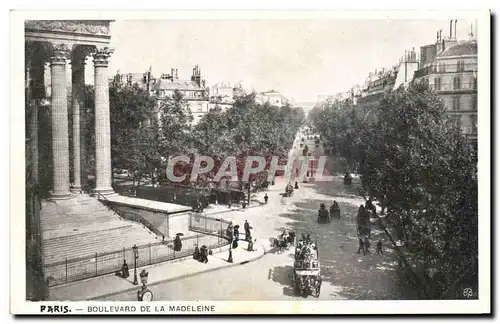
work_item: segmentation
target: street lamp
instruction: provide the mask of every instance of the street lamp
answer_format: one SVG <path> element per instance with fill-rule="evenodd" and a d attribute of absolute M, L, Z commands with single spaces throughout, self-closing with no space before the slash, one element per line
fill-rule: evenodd
<path fill-rule="evenodd" d="M 233 263 L 232 250 L 232 242 L 230 242 L 229 252 L 228 263 Z"/>
<path fill-rule="evenodd" d="M 148 281 L 148 277 L 149 273 L 144 269 L 143 269 L 140 274 L 141 281 L 142 285 L 142 289 L 146 289 L 147 281 Z"/>
<path fill-rule="evenodd" d="M 137 265 L 138 253 L 138 249 L 137 245 L 134 244 L 134 246 L 132 248 L 134 256 L 134 279 L 133 283 L 134 285 L 138 285 L 137 274 Z"/>
<path fill-rule="evenodd" d="M 138 291 L 138 300 L 141 301 L 152 301 L 153 299 L 153 293 L 148 289 L 147 288 L 148 275 L 149 273 L 144 269 L 143 269 L 140 274 L 140 275 L 142 286 L 141 290 Z"/>

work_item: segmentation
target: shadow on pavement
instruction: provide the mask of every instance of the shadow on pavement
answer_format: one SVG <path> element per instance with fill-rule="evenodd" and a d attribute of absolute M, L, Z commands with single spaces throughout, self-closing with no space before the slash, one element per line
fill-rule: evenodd
<path fill-rule="evenodd" d="M 341 210 L 341 219 L 332 219 L 331 223 L 317 224 L 317 212 L 321 203 L 325 203 L 328 208 L 339 195 L 352 195 L 348 192 L 353 188 L 342 189 L 339 185 L 334 183 L 331 187 L 311 185 L 311 189 L 315 191 L 314 195 L 309 195 L 305 201 L 295 202 L 295 210 L 282 213 L 278 216 L 290 219 L 286 224 L 287 229 L 295 231 L 298 240 L 304 232 L 304 235 L 310 234 L 312 239 L 318 242 L 323 284 L 327 283 L 334 287 L 336 296 L 347 299 L 363 299 L 367 300 L 388 299 L 409 299 L 413 294 L 402 290 L 398 283 L 396 255 L 384 233 L 373 223 L 370 251 L 368 255 L 357 254 L 358 246 L 358 239 L 356 229 L 356 217 L 359 205 L 364 200 L 360 197 L 350 197 L 342 201 L 337 200 Z M 273 273 L 273 280 L 282 284 L 291 286 L 291 279 L 284 275 L 285 271 L 293 272 L 292 266 L 276 267 Z M 378 240 L 382 240 L 384 255 L 376 255 L 376 244 Z M 328 200 L 324 200 L 322 195 L 329 196 Z M 314 198 L 317 193 L 318 199 Z"/>
<path fill-rule="evenodd" d="M 275 282 L 279 283 L 280 285 L 291 286 L 292 284 L 293 271 L 293 267 L 291 266 L 278 266 L 273 268 L 271 272 L 271 279 Z"/>

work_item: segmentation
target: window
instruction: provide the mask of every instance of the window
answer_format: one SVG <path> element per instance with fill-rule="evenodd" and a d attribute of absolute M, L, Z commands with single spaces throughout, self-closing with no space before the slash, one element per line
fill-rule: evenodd
<path fill-rule="evenodd" d="M 460 96 L 456 96 L 452 98 L 452 110 L 456 111 L 460 110 Z"/>
<path fill-rule="evenodd" d="M 456 76 L 455 78 L 454 76 L 454 83 L 453 81 L 454 86 L 453 86 L 455 91 L 456 90 L 457 90 L 461 88 L 460 85 L 460 77 Z"/>
<path fill-rule="evenodd" d="M 463 61 L 457 61 L 457 72 L 461 72 L 465 71 L 465 62 Z"/>
<path fill-rule="evenodd" d="M 439 62 L 438 72 L 446 72 L 446 67 L 444 63 L 444 62 L 440 63 Z"/>
<path fill-rule="evenodd" d="M 477 134 L 477 115 L 474 114 L 469 116 L 470 120 L 470 133 L 473 134 Z"/>
<path fill-rule="evenodd" d="M 477 77 L 473 77 L 473 82 L 472 89 L 476 90 L 477 88 Z"/>
<path fill-rule="evenodd" d="M 457 127 L 461 127 L 461 116 L 459 115 L 453 115 L 452 118 L 453 124 Z"/>
<path fill-rule="evenodd" d="M 477 95 L 472 95 L 471 98 L 471 109 L 475 111 L 477 110 Z"/>
<path fill-rule="evenodd" d="M 434 90 L 441 90 L 441 80 L 438 76 L 438 78 L 434 78 Z"/>

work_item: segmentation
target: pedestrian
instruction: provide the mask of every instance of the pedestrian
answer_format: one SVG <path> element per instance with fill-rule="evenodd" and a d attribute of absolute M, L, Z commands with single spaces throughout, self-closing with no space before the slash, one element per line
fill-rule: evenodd
<path fill-rule="evenodd" d="M 268 197 L 267 192 L 264 197 L 265 204 L 269 203 L 268 202 Z"/>
<path fill-rule="evenodd" d="M 199 249 L 197 244 L 195 244 L 195 247 L 193 255 L 193 259 L 197 260 L 198 262 L 200 259 L 200 249 Z"/>
<path fill-rule="evenodd" d="M 365 205 L 365 209 L 369 210 L 370 211 L 375 215 L 376 215 L 376 209 L 371 199 L 371 196 L 367 201 Z"/>
<path fill-rule="evenodd" d="M 247 220 L 246 219 L 244 224 L 245 236 L 245 241 L 248 241 L 251 237 L 250 228 L 251 230 L 251 228 Z"/>
<path fill-rule="evenodd" d="M 383 253 L 382 247 L 382 243 L 380 239 L 377 243 L 376 250 L 378 255 L 382 255 Z"/>
<path fill-rule="evenodd" d="M 127 262 L 126 264 L 126 260 L 124 260 L 122 267 L 122 277 L 124 278 L 128 278 L 129 276 L 129 268 Z"/>
<path fill-rule="evenodd" d="M 247 250 L 251 252 L 255 250 L 253 248 L 254 246 L 254 240 L 253 242 L 252 237 L 249 237 L 248 247 Z"/>
<path fill-rule="evenodd" d="M 359 254 L 361 250 L 363 251 L 363 255 L 366 255 L 364 244 L 364 239 L 361 235 L 359 238 L 359 245 L 357 253 Z"/>
<path fill-rule="evenodd" d="M 295 189 L 299 189 L 298 184 L 297 180 L 296 182 L 295 180 L 295 186 L 294 187 Z"/>
<path fill-rule="evenodd" d="M 174 241 L 174 251 L 181 251 L 182 247 L 182 242 L 180 237 L 180 233 L 177 233 L 175 238 Z"/>
<path fill-rule="evenodd" d="M 239 225 L 235 225 L 237 226 L 234 226 L 234 240 L 237 241 L 238 241 L 239 237 Z"/>
<path fill-rule="evenodd" d="M 208 263 L 208 250 L 206 245 L 202 245 L 201 249 L 200 250 L 200 254 L 201 256 L 200 261 L 206 263 Z"/>

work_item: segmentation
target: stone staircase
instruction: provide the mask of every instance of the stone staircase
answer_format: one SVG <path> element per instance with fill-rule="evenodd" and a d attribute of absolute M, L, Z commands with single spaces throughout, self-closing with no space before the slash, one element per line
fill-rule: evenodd
<path fill-rule="evenodd" d="M 43 247 L 44 265 L 65 260 L 66 258 L 71 259 L 120 250 L 124 248 L 129 248 L 135 244 L 139 245 L 158 242 L 154 235 L 138 223 L 122 219 L 116 214 L 95 198 L 85 194 L 81 194 L 72 199 L 56 201 L 43 201 L 40 219 L 44 242 Z"/>

